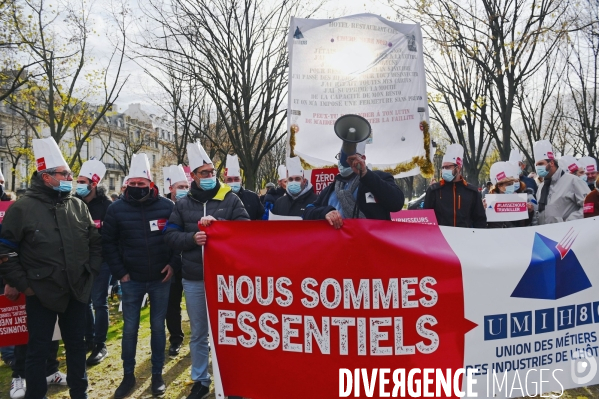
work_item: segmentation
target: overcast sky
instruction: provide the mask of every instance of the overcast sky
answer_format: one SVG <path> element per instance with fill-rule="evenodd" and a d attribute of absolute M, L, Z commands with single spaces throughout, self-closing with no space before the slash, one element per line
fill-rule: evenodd
<path fill-rule="evenodd" d="M 120 112 L 124 111 L 130 103 L 141 103 L 143 109 L 151 112 L 160 113 L 159 109 L 153 104 L 149 97 L 156 88 L 151 81 L 137 65 L 132 61 L 127 61 L 124 70 L 125 73 L 130 75 L 128 82 L 116 102 L 119 107 Z M 385 0 L 328 0 L 315 16 L 315 18 L 335 18 L 353 14 L 366 13 L 371 13 L 376 14 L 394 21 L 394 14 L 390 7 L 385 4 Z M 99 37 L 94 44 L 95 51 L 97 51 L 105 60 L 107 56 L 103 54 L 103 50 L 104 38 Z M 104 28 L 102 20 L 96 19 L 99 28 Z M 100 31 L 104 29 L 97 29 Z"/>

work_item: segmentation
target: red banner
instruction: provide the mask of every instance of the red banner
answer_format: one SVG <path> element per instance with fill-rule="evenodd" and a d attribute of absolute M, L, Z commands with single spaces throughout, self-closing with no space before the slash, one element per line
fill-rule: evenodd
<path fill-rule="evenodd" d="M 0 201 L 0 224 L 2 223 L 6 210 L 15 202 L 13 201 Z"/>
<path fill-rule="evenodd" d="M 329 185 L 333 182 L 335 177 L 338 173 L 338 168 L 327 168 L 325 169 L 313 169 L 311 172 L 311 181 L 314 191 L 317 195 Z"/>
<path fill-rule="evenodd" d="M 429 225 L 437 226 L 438 224 L 434 210 L 430 209 L 423 209 L 421 210 L 404 210 L 396 212 L 391 212 L 391 220 L 395 222 L 406 223 L 426 224 Z"/>
<path fill-rule="evenodd" d="M 28 341 L 28 337 L 27 320 L 25 308 L 25 295 L 20 295 L 16 302 L 11 301 L 3 295 L 0 295 L 0 347 L 26 344 Z"/>
<path fill-rule="evenodd" d="M 464 318 L 464 299 L 461 267 L 458 259 L 436 226 L 368 220 L 345 220 L 342 228 L 336 231 L 324 221 L 280 222 L 216 222 L 206 229 L 210 239 L 206 248 L 204 273 L 212 337 L 215 343 L 212 353 L 217 359 L 225 394 L 255 398 L 338 398 L 340 368 L 350 369 L 379 369 L 448 368 L 455 370 L 464 365 L 464 334 L 475 325 Z M 377 376 L 375 392 L 379 392 L 379 380 Z M 267 252 L 270 260 L 263 258 Z"/>

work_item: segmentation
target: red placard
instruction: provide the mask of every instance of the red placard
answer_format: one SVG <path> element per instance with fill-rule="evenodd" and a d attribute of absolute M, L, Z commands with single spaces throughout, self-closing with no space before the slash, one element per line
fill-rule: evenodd
<path fill-rule="evenodd" d="M 183 169 L 185 173 L 189 184 L 191 184 L 193 182 L 193 178 L 191 176 L 191 171 L 189 166 L 183 166 Z"/>
<path fill-rule="evenodd" d="M 1 224 L 5 215 L 6 210 L 15 202 L 13 201 L 0 201 L 0 224 Z"/>
<path fill-rule="evenodd" d="M 460 262 L 437 226 L 394 223 L 386 221 L 348 219 L 338 231 L 324 221 L 272 222 L 214 222 L 206 230 L 210 239 L 205 252 L 204 274 L 211 334 L 214 339 L 211 356 L 217 360 L 225 396 L 234 395 L 258 399 L 275 398 L 297 399 L 306 397 L 305 386 L 317 387 L 319 398 L 339 398 L 339 369 L 413 368 L 438 368 L 455 370 L 464 366 L 464 334 L 476 325 L 464 318 L 464 295 Z M 263 261 L 265 251 L 274 259 L 284 259 L 284 263 Z M 369 296 L 368 305 L 364 297 L 352 297 L 360 288 Z M 421 251 L 423 241 L 435 251 Z M 377 379 L 375 391 L 379 391 Z M 388 299 L 381 298 L 388 293 Z"/>
<path fill-rule="evenodd" d="M 584 203 L 584 213 L 587 214 L 591 214 L 595 212 L 594 205 L 594 203 Z"/>
<path fill-rule="evenodd" d="M 18 301 L 10 301 L 5 295 L 0 295 L 0 347 L 26 344 L 28 341 L 28 337 L 27 320 L 25 308 L 25 296 L 21 294 L 17 300 Z"/>
<path fill-rule="evenodd" d="M 421 210 L 404 210 L 397 212 L 391 213 L 391 220 L 395 222 L 406 223 L 410 223 L 423 224 L 437 226 L 438 224 L 434 210 L 430 209 L 423 209 Z"/>
<path fill-rule="evenodd" d="M 330 184 L 334 181 L 335 177 L 338 173 L 338 168 L 328 168 L 324 169 L 312 169 L 311 180 L 314 192 L 318 195 L 323 190 Z"/>

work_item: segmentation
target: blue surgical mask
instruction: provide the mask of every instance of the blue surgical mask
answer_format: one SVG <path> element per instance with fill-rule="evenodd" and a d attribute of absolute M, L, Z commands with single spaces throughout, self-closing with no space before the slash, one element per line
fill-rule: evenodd
<path fill-rule="evenodd" d="M 176 189 L 176 193 L 175 195 L 176 199 L 180 199 L 186 197 L 188 193 L 188 190 L 184 189 Z"/>
<path fill-rule="evenodd" d="M 292 181 L 293 182 L 288 182 L 287 186 L 287 190 L 290 194 L 294 196 L 300 193 L 302 189 L 301 187 L 301 183 L 300 182 Z"/>
<path fill-rule="evenodd" d="M 239 182 L 230 182 L 232 183 L 227 183 L 230 187 L 234 193 L 238 193 L 239 192 L 241 187 L 241 183 Z"/>
<path fill-rule="evenodd" d="M 350 176 L 353 172 L 352 168 L 343 166 L 339 161 L 338 163 L 338 167 L 339 173 L 342 177 L 346 177 Z"/>
<path fill-rule="evenodd" d="M 517 191 L 519 190 L 521 186 L 519 181 L 517 181 L 512 185 L 514 186 L 514 190 Z"/>
<path fill-rule="evenodd" d="M 87 196 L 88 196 L 91 191 L 88 185 L 86 184 L 77 184 L 76 191 L 76 192 L 79 196 L 83 198 Z"/>
<path fill-rule="evenodd" d="M 447 170 L 443 169 L 442 172 L 442 178 L 447 182 L 452 182 L 455 177 L 453 174 L 453 170 Z"/>
<path fill-rule="evenodd" d="M 549 172 L 546 168 L 546 165 L 537 165 L 539 166 L 535 166 L 536 172 L 539 177 L 544 178 L 549 174 Z"/>
<path fill-rule="evenodd" d="M 514 185 L 510 185 L 505 187 L 505 192 L 503 193 L 508 194 L 512 194 L 516 191 Z"/>
<path fill-rule="evenodd" d="M 588 179 L 586 174 L 581 175 L 580 177 L 584 182 L 588 182 Z"/>
<path fill-rule="evenodd" d="M 53 186 L 53 189 L 60 192 L 71 192 L 72 188 L 72 181 L 67 181 L 61 180 L 59 184 L 59 186 Z"/>
<path fill-rule="evenodd" d="M 201 178 L 200 181 L 200 188 L 205 191 L 208 191 L 214 189 L 216 185 L 216 176 L 214 176 L 210 178 Z"/>

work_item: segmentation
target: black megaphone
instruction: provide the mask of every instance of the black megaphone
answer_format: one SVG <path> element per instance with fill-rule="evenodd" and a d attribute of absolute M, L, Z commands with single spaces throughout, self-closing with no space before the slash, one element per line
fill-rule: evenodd
<path fill-rule="evenodd" d="M 337 119 L 334 125 L 334 129 L 336 134 L 343 142 L 339 159 L 341 164 L 346 167 L 350 166 L 347 162 L 347 157 L 356 153 L 357 147 L 357 143 L 365 141 L 371 135 L 371 125 L 366 119 L 361 116 L 353 114 L 346 114 Z"/>

